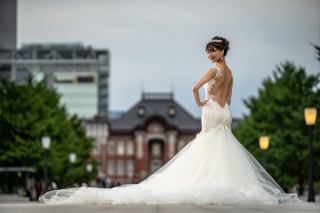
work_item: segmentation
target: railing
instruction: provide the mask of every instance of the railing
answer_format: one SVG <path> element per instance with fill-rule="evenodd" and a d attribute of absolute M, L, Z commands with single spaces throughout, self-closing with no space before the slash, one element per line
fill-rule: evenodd
<path fill-rule="evenodd" d="M 92 49 L 84 50 L 76 50 L 72 49 L 68 50 L 58 50 L 54 49 L 42 50 L 16 50 L 0 49 L 0 60 L 78 60 L 76 59 L 85 60 L 95 59 L 95 60 L 99 58 L 99 63 L 106 63 L 106 61 L 107 57 L 102 57 L 101 55 L 105 55 L 106 56 L 108 51 L 106 50 L 103 51 L 99 50 L 90 50 Z"/>
<path fill-rule="evenodd" d="M 173 93 L 142 93 L 142 99 L 147 100 L 172 100 L 173 98 Z"/>

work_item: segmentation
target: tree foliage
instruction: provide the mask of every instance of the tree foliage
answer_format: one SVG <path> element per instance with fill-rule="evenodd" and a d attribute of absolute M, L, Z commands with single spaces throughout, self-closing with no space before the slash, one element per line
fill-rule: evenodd
<path fill-rule="evenodd" d="M 317 53 L 317 60 L 320 61 L 320 46 L 313 44 L 312 43 L 312 47 L 313 45 Z"/>
<path fill-rule="evenodd" d="M 75 182 L 81 182 L 88 177 L 85 168 L 86 161 L 90 160 L 90 151 L 92 148 L 92 139 L 86 138 L 84 129 L 81 124 L 83 122 L 75 116 L 70 117 L 67 113 L 65 107 L 59 104 L 59 95 L 55 90 L 47 88 L 45 81 L 37 82 L 30 75 L 25 85 L 19 85 L 14 82 L 2 81 L 0 89 L 0 166 L 23 166 L 32 167 L 37 170 L 36 177 L 38 180 L 43 179 L 44 173 L 44 151 L 42 147 L 41 140 L 42 136 L 51 136 L 51 144 L 48 153 L 48 180 L 56 182 L 60 187 L 70 185 L 70 165 L 68 155 L 74 151 L 77 155 L 77 160 L 75 166 Z M 94 160 L 94 173 L 97 172 L 96 168 L 97 162 Z"/>
<path fill-rule="evenodd" d="M 270 137 L 270 144 L 267 152 L 267 170 L 270 174 L 279 184 L 285 190 L 289 189 L 296 183 L 304 184 L 308 182 L 308 162 L 309 152 L 308 145 L 309 141 L 308 132 L 304 117 L 304 108 L 309 107 L 314 107 L 320 110 L 320 90 L 319 86 L 320 78 L 320 74 L 308 75 L 303 67 L 296 68 L 294 63 L 286 62 L 276 67 L 276 69 L 273 73 L 273 78 L 269 77 L 263 80 L 262 87 L 258 92 L 258 96 L 249 98 L 243 102 L 249 109 L 250 113 L 244 116 L 244 122 L 239 125 L 233 132 L 240 142 L 261 162 L 262 158 L 262 152 L 259 146 L 259 137 L 266 135 Z M 313 132 L 314 162 L 314 169 L 317 181 L 320 179 L 320 140 L 319 115 Z"/>

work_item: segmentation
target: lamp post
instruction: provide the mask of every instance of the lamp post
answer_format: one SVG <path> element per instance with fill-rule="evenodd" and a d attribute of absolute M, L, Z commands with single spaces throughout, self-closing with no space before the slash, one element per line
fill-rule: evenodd
<path fill-rule="evenodd" d="M 93 168 L 92 164 L 88 163 L 87 165 L 86 163 L 86 169 L 88 173 L 88 186 L 89 186 L 91 171 L 92 173 Z"/>
<path fill-rule="evenodd" d="M 263 166 L 266 170 L 266 150 L 268 149 L 269 143 L 269 137 L 267 136 L 261 136 L 259 139 L 259 143 L 261 150 L 262 148 L 263 154 Z"/>
<path fill-rule="evenodd" d="M 308 197 L 308 201 L 311 202 L 315 202 L 314 184 L 313 179 L 313 156 L 312 137 L 312 133 L 314 124 L 316 120 L 317 110 L 316 108 L 305 108 L 304 112 L 306 124 L 308 125 L 309 133 L 309 182 Z"/>
<path fill-rule="evenodd" d="M 71 153 L 69 154 L 69 158 L 71 165 L 72 169 L 71 174 L 71 187 L 73 187 L 74 183 L 74 164 L 76 161 L 77 155 L 75 153 Z"/>
<path fill-rule="evenodd" d="M 45 191 L 46 193 L 48 188 L 47 185 L 47 153 L 50 146 L 51 138 L 47 136 L 43 136 L 41 139 L 42 143 L 42 146 L 44 150 L 45 164 L 44 169 L 44 173 L 45 181 L 44 179 L 45 185 Z"/>

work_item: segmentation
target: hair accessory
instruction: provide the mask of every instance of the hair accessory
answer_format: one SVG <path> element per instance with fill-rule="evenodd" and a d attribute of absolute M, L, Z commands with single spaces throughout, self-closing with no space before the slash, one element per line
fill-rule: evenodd
<path fill-rule="evenodd" d="M 208 41 L 208 43 L 219 42 L 223 42 L 223 40 L 212 39 Z"/>

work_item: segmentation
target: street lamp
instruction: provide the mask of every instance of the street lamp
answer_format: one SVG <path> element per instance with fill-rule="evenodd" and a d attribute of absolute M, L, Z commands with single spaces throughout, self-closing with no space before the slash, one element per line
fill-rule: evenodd
<path fill-rule="evenodd" d="M 92 164 L 88 163 L 87 165 L 86 163 L 86 170 L 88 173 L 88 184 L 89 186 L 90 179 L 90 175 L 93 169 L 93 168 Z"/>
<path fill-rule="evenodd" d="M 312 166 L 313 159 L 312 161 L 313 156 L 312 137 L 312 133 L 314 124 L 316 120 L 317 110 L 316 108 L 305 108 L 304 112 L 306 124 L 308 125 L 309 129 L 309 182 L 308 197 L 308 201 L 315 202 L 314 184 L 313 179 L 313 164 Z"/>
<path fill-rule="evenodd" d="M 71 176 L 71 187 L 73 187 L 74 183 L 74 165 L 76 161 L 77 155 L 75 153 L 71 153 L 69 154 L 69 158 L 71 165 L 72 169 Z"/>
<path fill-rule="evenodd" d="M 44 150 L 45 164 L 44 172 L 45 180 L 45 191 L 46 193 L 48 188 L 47 185 L 47 152 L 50 146 L 51 139 L 49 139 L 51 138 L 47 136 L 43 136 L 41 139 L 42 143 L 42 146 Z"/>
<path fill-rule="evenodd" d="M 269 137 L 267 136 L 261 136 L 259 139 L 259 143 L 261 150 L 262 148 L 263 154 L 263 165 L 266 170 L 266 150 L 268 149 L 269 143 Z"/>

